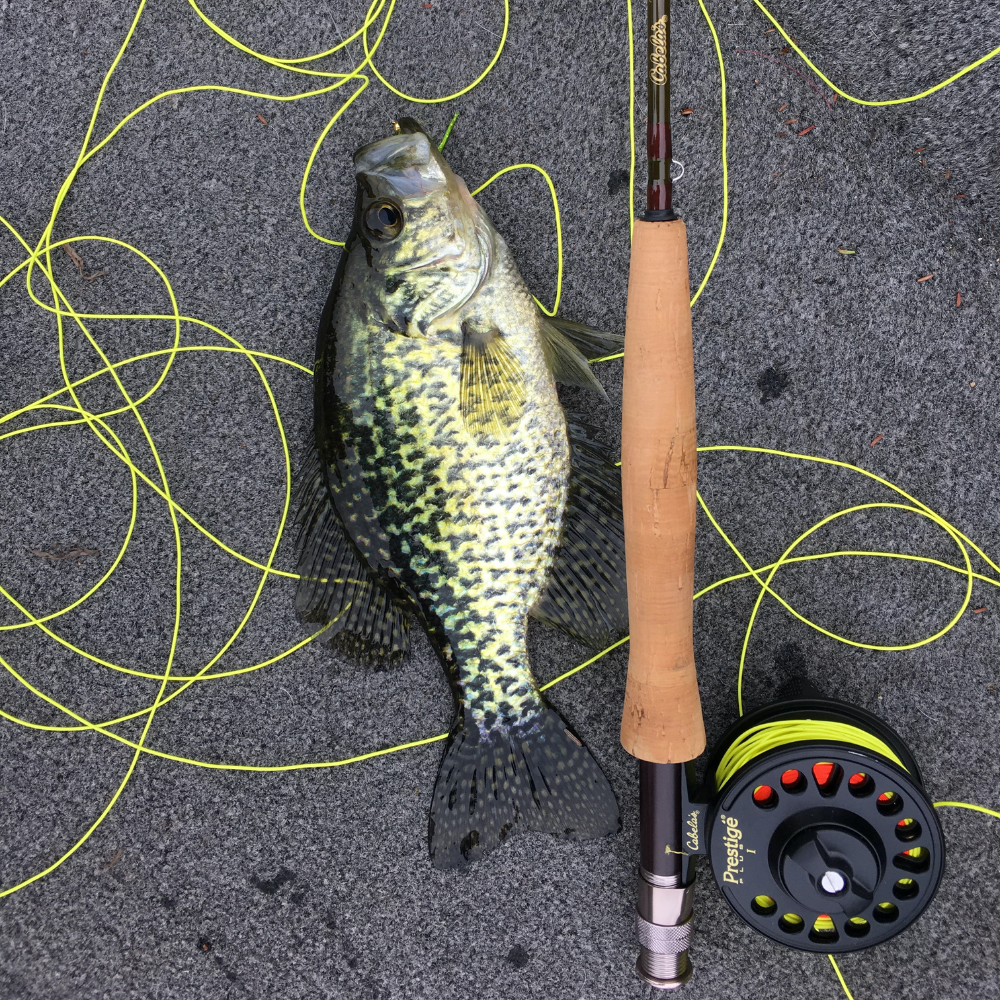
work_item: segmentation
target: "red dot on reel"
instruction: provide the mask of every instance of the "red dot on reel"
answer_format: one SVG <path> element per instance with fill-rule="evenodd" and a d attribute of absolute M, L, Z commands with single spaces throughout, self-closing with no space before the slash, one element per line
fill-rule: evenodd
<path fill-rule="evenodd" d="M 754 803 L 761 808 L 770 808 L 777 804 L 778 797 L 776 792 L 770 785 L 759 785 L 753 791 L 752 796 Z"/>

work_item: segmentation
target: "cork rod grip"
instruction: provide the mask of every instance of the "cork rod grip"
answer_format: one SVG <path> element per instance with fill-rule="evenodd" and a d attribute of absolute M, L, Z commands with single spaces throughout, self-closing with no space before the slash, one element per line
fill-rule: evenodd
<path fill-rule="evenodd" d="M 706 744 L 693 652 L 693 593 L 697 463 L 693 353 L 686 231 L 683 221 L 677 219 L 664 222 L 637 221 L 634 228 L 627 302 L 622 421 L 622 476 L 630 634 L 629 664 L 620 739 L 627 752 L 641 760 L 658 763 L 679 763 L 697 758 Z"/>

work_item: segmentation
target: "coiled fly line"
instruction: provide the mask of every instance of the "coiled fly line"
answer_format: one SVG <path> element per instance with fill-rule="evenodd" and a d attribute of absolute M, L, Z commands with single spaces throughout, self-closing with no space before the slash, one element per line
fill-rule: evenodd
<path fill-rule="evenodd" d="M 195 684 L 220 680 L 270 667 L 322 636 L 329 625 L 266 660 L 227 670 L 213 670 L 251 621 L 268 577 L 297 579 L 297 575 L 273 565 L 289 514 L 292 462 L 280 410 L 264 366 L 285 364 L 311 378 L 313 368 L 274 354 L 251 350 L 217 326 L 197 317 L 184 315 L 167 274 L 150 256 L 126 241 L 96 234 L 53 240 L 53 232 L 62 207 L 82 168 L 115 139 L 127 123 L 163 98 L 206 90 L 282 102 L 299 101 L 341 90 L 351 91 L 319 133 L 305 164 L 299 189 L 299 208 L 304 228 L 320 242 L 342 247 L 344 242 L 316 232 L 307 214 L 305 198 L 310 172 L 330 131 L 371 83 L 371 76 L 396 97 L 426 105 L 450 102 L 470 92 L 489 75 L 504 51 L 510 23 L 509 0 L 504 0 L 503 30 L 489 63 L 471 83 L 443 97 L 427 98 L 408 94 L 388 81 L 375 64 L 397 0 L 372 0 L 359 27 L 337 44 L 313 55 L 280 58 L 253 50 L 211 20 L 193 0 L 188 3 L 207 28 L 246 55 L 285 72 L 310 79 L 315 88 L 284 96 L 210 83 L 166 90 L 135 108 L 98 141 L 94 139 L 97 118 L 109 86 L 137 30 L 148 0 L 140 0 L 128 31 L 99 88 L 80 151 L 54 199 L 48 221 L 34 246 L 7 217 L 0 222 L 24 251 L 24 259 L 0 278 L 0 289 L 21 274 L 33 304 L 53 317 L 63 386 L 34 401 L 0 416 L 0 441 L 43 431 L 85 426 L 128 471 L 131 483 L 131 514 L 121 545 L 107 570 L 81 596 L 58 610 L 38 616 L 0 584 L 0 593 L 23 620 L 0 626 L 1 632 L 33 627 L 72 653 L 110 670 L 159 683 L 153 702 L 116 718 L 93 721 L 31 683 L 1 656 L 0 666 L 36 698 L 65 715 L 65 725 L 44 725 L 0 709 L 3 719 L 29 729 L 62 733 L 92 731 L 126 746 L 132 752 L 123 777 L 87 830 L 51 865 L 0 891 L 1 899 L 54 871 L 88 840 L 121 797 L 142 755 L 213 769 L 269 772 L 341 766 L 447 739 L 443 733 L 338 760 L 265 766 L 211 762 L 162 752 L 147 744 L 150 728 L 159 710 Z M 938 640 L 957 624 L 969 607 L 975 582 L 1000 586 L 1000 567 L 980 547 L 938 513 L 883 478 L 851 464 L 826 458 L 749 446 L 713 445 L 699 448 L 705 458 L 714 452 L 744 453 L 837 467 L 894 492 L 903 502 L 861 504 L 827 516 L 806 531 L 773 563 L 754 567 L 698 495 L 705 516 L 746 569 L 713 582 L 696 594 L 696 599 L 724 585 L 752 580 L 760 590 L 747 626 L 739 667 L 739 695 L 741 711 L 743 670 L 753 626 L 765 595 L 770 595 L 796 618 L 830 638 L 866 649 L 914 649 Z M 155 439 L 138 409 L 161 389 L 180 355 L 217 352 L 238 355 L 251 365 L 267 396 L 282 454 L 286 482 L 281 512 L 266 559 L 261 562 L 241 553 L 213 534 L 173 496 Z M 838 635 L 805 618 L 779 594 L 774 584 L 778 570 L 797 563 L 857 557 L 903 560 L 934 566 L 965 578 L 964 595 L 951 619 L 932 635 L 899 646 L 877 645 Z M 134 669 L 103 658 L 60 635 L 58 620 L 88 602 L 117 571 L 136 531 L 140 482 L 164 501 L 175 539 L 174 608 L 170 648 L 161 672 Z M 182 522 L 188 523 L 229 556 L 257 570 L 261 577 L 240 621 L 203 666 L 193 674 L 176 674 L 174 665 L 182 615 Z M 152 270 L 171 302 L 170 313 L 90 313 L 78 311 L 56 280 L 51 254 L 60 247 L 91 242 L 109 243 L 134 255 Z M 846 550 L 796 556 L 795 549 L 811 534 L 837 518 L 871 508 L 890 508 L 924 518 L 944 531 L 959 551 L 956 563 L 893 551 Z M 92 321 L 166 321 L 174 327 L 171 347 L 111 360 L 91 328 Z M 725 66 L 718 34 L 703 0 L 698 1 L 712 38 L 720 73 L 722 204 L 720 232 L 710 264 L 693 297 L 693 305 L 703 293 L 724 246 L 729 208 Z M 760 0 L 754 1 L 808 67 L 841 97 L 862 105 L 890 105 L 920 100 L 952 84 L 1000 54 L 999 46 L 934 86 L 912 96 L 876 101 L 850 96 L 822 74 Z M 560 303 L 563 272 L 562 233 L 556 189 L 549 174 L 537 164 L 519 163 L 500 169 L 472 193 L 477 194 L 512 170 L 531 169 L 541 174 L 549 189 L 555 218 L 557 273 L 552 307 L 538 306 L 555 316 Z M 100 365 L 83 378 L 70 376 L 65 341 L 68 324 L 80 331 L 99 359 Z M 156 471 L 141 468 L 108 420 L 124 413 L 133 417 L 149 449 Z M 77 389 L 100 378 L 112 380 L 122 404 L 99 413 L 81 404 Z M 128 392 L 119 375 L 132 366 L 155 360 L 163 363 L 153 383 L 138 396 Z M 333 72 L 316 65 L 359 41 L 365 54 L 348 72 Z M 630 86 L 630 147 L 629 222 L 634 221 L 635 129 L 634 88 Z M 759 732 L 734 755 L 787 740 L 790 730 Z M 626 638 L 540 687 L 544 691 L 569 678 L 624 643 Z M 187 328 L 200 329 L 218 339 L 204 344 L 181 345 L 181 332 Z M 1000 818 L 1000 810 L 951 800 L 934 803 L 939 807 L 962 807 Z M 627 1 L 630 82 L 634 78 L 632 5 Z M 130 740 L 115 729 L 131 720 L 143 720 L 139 736 Z M 851 994 L 831 954 L 830 959 L 847 996 Z M 973 556 L 983 563 L 982 573 L 973 569 Z"/>

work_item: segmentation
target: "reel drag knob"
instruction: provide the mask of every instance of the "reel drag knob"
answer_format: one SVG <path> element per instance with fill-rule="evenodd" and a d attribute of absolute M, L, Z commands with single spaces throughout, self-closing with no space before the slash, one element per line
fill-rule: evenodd
<path fill-rule="evenodd" d="M 871 905 L 879 876 L 879 858 L 867 839 L 844 826 L 827 826 L 807 827 L 793 837 L 786 846 L 779 867 L 782 881 L 797 900 L 813 907 L 836 906 L 852 917 Z"/>

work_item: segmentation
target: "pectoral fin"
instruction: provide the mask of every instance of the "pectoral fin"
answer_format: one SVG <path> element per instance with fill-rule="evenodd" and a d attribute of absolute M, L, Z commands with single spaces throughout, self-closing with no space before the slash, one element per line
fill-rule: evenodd
<path fill-rule="evenodd" d="M 523 370 L 500 331 L 494 327 L 484 332 L 477 331 L 468 323 L 463 323 L 460 397 L 462 416 L 470 432 L 479 439 L 493 438 L 502 441 L 521 418 L 526 398 Z"/>

